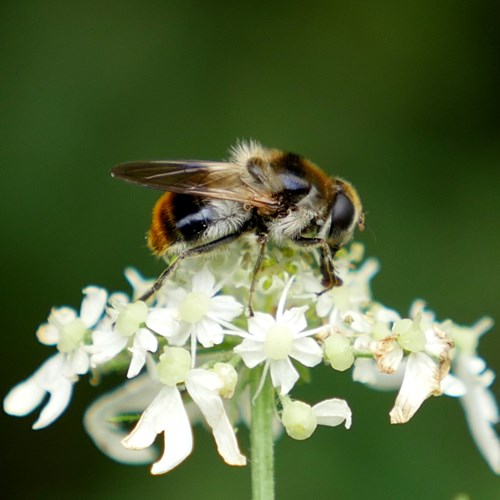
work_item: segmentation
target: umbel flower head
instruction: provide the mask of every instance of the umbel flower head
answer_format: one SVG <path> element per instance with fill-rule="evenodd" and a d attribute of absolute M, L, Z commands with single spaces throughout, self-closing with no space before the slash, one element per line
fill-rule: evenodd
<path fill-rule="evenodd" d="M 126 276 L 132 287 L 132 294 L 109 293 L 95 286 L 85 288 L 80 313 L 68 308 L 54 308 L 37 333 L 39 341 L 55 350 L 35 373 L 16 386 L 4 398 L 4 410 L 11 415 L 24 416 L 35 410 L 50 395 L 33 427 L 44 428 L 59 418 L 69 403 L 75 382 L 88 373 L 97 381 L 112 372 L 122 374 L 124 383 L 110 394 L 101 396 L 85 415 L 85 426 L 96 445 L 113 459 L 126 463 L 152 463 L 152 474 L 166 473 L 182 463 L 194 449 L 192 427 L 201 421 L 208 426 L 220 456 L 228 465 L 243 466 L 248 462 L 237 441 L 237 429 L 243 425 L 255 426 L 253 411 L 270 386 L 269 413 L 273 417 L 277 437 L 280 429 L 295 440 L 310 439 L 318 425 L 351 427 L 354 417 L 347 402 L 334 396 L 316 404 L 294 398 L 296 384 L 314 379 L 315 367 L 327 364 L 333 380 L 337 371 L 351 372 L 353 380 L 374 388 L 399 391 L 388 417 L 395 425 L 410 421 L 429 397 L 442 395 L 460 398 L 473 439 L 493 471 L 500 473 L 500 443 L 494 427 L 498 420 L 497 406 L 490 388 L 495 376 L 478 353 L 479 338 L 493 325 L 488 317 L 470 327 L 458 325 L 451 320 L 441 321 L 418 300 L 405 316 L 374 300 L 369 286 L 380 265 L 373 259 L 363 260 L 363 247 L 357 243 L 337 254 L 336 266 L 345 285 L 322 293 L 317 260 L 307 259 L 289 249 L 270 248 L 254 292 L 254 316 L 248 317 L 243 313 L 247 304 L 255 249 L 251 241 L 242 240 L 223 255 L 207 260 L 196 258 L 186 261 L 150 301 L 137 300 L 154 280 L 144 279 L 136 270 L 126 269 Z M 158 459 L 153 445 L 160 435 L 163 440 L 163 452 Z M 134 425 L 126 431 L 121 425 L 124 419 Z"/>

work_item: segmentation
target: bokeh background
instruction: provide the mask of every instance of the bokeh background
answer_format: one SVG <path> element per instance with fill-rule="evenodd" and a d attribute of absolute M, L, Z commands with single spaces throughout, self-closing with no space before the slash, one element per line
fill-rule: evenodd
<path fill-rule="evenodd" d="M 81 288 L 93 282 L 114 290 L 127 288 L 121 270 L 130 263 L 152 276 L 163 270 L 146 249 L 144 235 L 156 193 L 110 179 L 110 167 L 126 160 L 174 157 L 222 158 L 236 138 L 255 138 L 268 145 L 304 154 L 332 173 L 346 177 L 356 185 L 366 206 L 368 230 L 360 236 L 370 255 L 378 257 L 383 267 L 373 286 L 376 298 L 404 313 L 414 298 L 425 298 L 442 319 L 449 317 L 468 325 L 486 313 L 499 320 L 499 299 L 500 29 L 500 13 L 498 1 L 441 0 L 357 2 L 209 2 L 189 0 L 167 1 L 50 2 L 0 1 L 0 100 L 2 316 L 2 396 L 50 355 L 48 349 L 36 343 L 34 333 L 53 305 L 79 306 Z M 498 498 L 500 484 L 474 448 L 457 400 L 434 397 L 406 426 L 391 426 L 387 415 L 396 394 L 375 393 L 350 381 L 350 376 L 325 370 L 298 393 L 311 401 L 334 396 L 347 398 L 355 414 L 352 430 L 320 429 L 306 443 L 283 439 L 276 446 L 278 498 L 399 499 L 448 499 L 465 492 L 475 499 Z M 165 477 L 150 478 L 147 467 L 128 467 L 110 462 L 96 450 L 81 426 L 83 409 L 104 390 L 80 381 L 68 412 L 51 428 L 35 432 L 30 429 L 33 418 L 17 419 L 1 414 L 2 498 L 249 498 L 249 470 L 223 466 L 205 430 L 197 429 L 195 453 L 180 467 Z M 481 342 L 481 354 L 500 371 L 498 326 Z"/>

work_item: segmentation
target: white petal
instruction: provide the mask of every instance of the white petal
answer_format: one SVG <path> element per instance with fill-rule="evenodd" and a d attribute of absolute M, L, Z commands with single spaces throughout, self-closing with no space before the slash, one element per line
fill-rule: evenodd
<path fill-rule="evenodd" d="M 93 344 L 86 349 L 91 353 L 90 363 L 91 361 L 91 366 L 95 367 L 110 360 L 120 353 L 126 346 L 128 342 L 128 338 L 115 331 L 105 331 L 95 330 L 92 335 Z"/>
<path fill-rule="evenodd" d="M 492 381 L 484 379 L 490 378 L 487 373 L 485 377 L 481 378 L 481 374 L 476 371 L 478 357 L 472 357 L 460 356 L 457 361 L 456 370 L 457 374 L 467 387 L 467 391 L 464 397 L 460 398 L 467 420 L 471 434 L 479 450 L 492 469 L 496 474 L 500 474 L 500 440 L 495 430 L 494 425 L 498 423 L 499 417 L 497 405 L 492 393 L 488 390 L 488 386 Z"/>
<path fill-rule="evenodd" d="M 40 343 L 47 345 L 53 345 L 57 344 L 60 338 L 60 331 L 54 324 L 46 323 L 39 326 L 36 332 L 36 335 Z"/>
<path fill-rule="evenodd" d="M 315 366 L 322 361 L 323 353 L 321 348 L 315 340 L 308 337 L 294 339 L 292 349 L 290 356 L 297 360 L 306 366 L 311 367 Z"/>
<path fill-rule="evenodd" d="M 86 374 L 90 366 L 89 356 L 84 350 L 80 348 L 73 352 L 72 354 L 68 355 L 68 364 L 65 371 L 65 375 L 69 378 L 72 378 L 75 374 L 80 375 Z"/>
<path fill-rule="evenodd" d="M 405 374 L 402 385 L 394 406 L 390 413 L 391 423 L 405 423 L 411 419 L 421 405 L 428 397 L 434 393 L 440 393 L 440 383 L 441 377 L 438 363 L 426 354 L 419 352 L 410 354 L 408 358 Z"/>
<path fill-rule="evenodd" d="M 140 413 L 149 405 L 160 390 L 160 385 L 152 381 L 148 375 L 144 375 L 124 384 L 112 392 L 104 395 L 94 402 L 87 410 L 84 417 L 84 425 L 87 432 L 97 447 L 105 454 L 115 460 L 122 463 L 140 464 L 152 462 L 157 454 L 153 448 L 147 448 L 143 450 L 130 450 L 124 447 L 121 441 L 126 435 L 121 425 L 112 421 L 118 415 L 126 413 Z"/>
<path fill-rule="evenodd" d="M 375 358 L 379 369 L 382 373 L 393 374 L 398 368 L 403 358 L 404 353 L 397 340 L 393 337 L 386 337 L 378 342 L 375 353 Z"/>
<path fill-rule="evenodd" d="M 75 310 L 71 308 L 67 307 L 61 307 L 59 308 L 52 308 L 51 312 L 48 319 L 48 322 L 56 325 L 60 324 L 63 325 L 68 324 L 77 319 L 77 315 Z"/>
<path fill-rule="evenodd" d="M 353 380 L 370 386 L 375 389 L 382 390 L 395 390 L 400 388 L 403 379 L 406 362 L 401 363 L 397 372 L 389 375 L 385 373 L 380 372 L 374 360 L 370 359 L 359 358 L 355 361 L 353 373 Z"/>
<path fill-rule="evenodd" d="M 333 300 L 332 296 L 328 293 L 322 293 L 318 298 L 316 305 L 316 309 L 317 315 L 321 318 L 326 317 L 332 309 L 333 305 Z"/>
<path fill-rule="evenodd" d="M 276 325 L 276 322 L 273 316 L 265 313 L 255 312 L 253 317 L 249 318 L 248 323 L 248 329 L 249 333 L 253 335 L 255 340 L 264 341 L 267 335 L 267 333 L 272 327 Z"/>
<path fill-rule="evenodd" d="M 155 475 L 166 473 L 171 470 L 184 461 L 192 451 L 193 443 L 192 433 L 188 417 L 183 408 L 185 418 L 178 415 L 174 423 L 174 416 L 170 419 L 174 425 L 170 428 L 166 429 L 164 433 L 164 452 L 160 460 L 153 464 L 150 472 Z"/>
<path fill-rule="evenodd" d="M 127 374 L 127 378 L 133 378 L 141 371 L 146 361 L 147 352 L 156 352 L 158 346 L 158 342 L 155 336 L 148 330 L 143 328 L 138 331 L 134 337 L 134 343 L 132 348 L 128 348 L 131 353 L 132 351 L 132 357 Z"/>
<path fill-rule="evenodd" d="M 279 322 L 281 324 L 285 324 L 289 326 L 294 334 L 302 332 L 307 326 L 307 322 L 305 316 L 305 312 L 308 308 L 308 306 L 304 306 L 300 307 L 295 307 L 285 311 L 282 317 Z"/>
<path fill-rule="evenodd" d="M 143 349 L 150 352 L 156 352 L 158 345 L 158 341 L 154 334 L 152 334 L 149 330 L 145 328 L 140 328 L 136 333 L 134 337 L 134 347 Z"/>
<path fill-rule="evenodd" d="M 231 321 L 242 313 L 244 308 L 243 305 L 236 301 L 233 297 L 229 296 L 214 296 L 210 301 L 210 309 L 208 313 L 208 316 L 215 320 L 220 319 L 227 321 Z"/>
<path fill-rule="evenodd" d="M 40 405 L 46 393 L 45 389 L 35 382 L 34 378 L 31 377 L 13 387 L 6 396 L 3 402 L 3 410 L 10 415 L 17 416 L 23 416 L 27 415 Z"/>
<path fill-rule="evenodd" d="M 283 395 L 287 394 L 293 387 L 299 378 L 299 375 L 289 358 L 282 360 L 271 360 L 270 365 L 270 370 L 272 382 L 274 387 L 280 387 L 280 394 Z"/>
<path fill-rule="evenodd" d="M 172 469 L 182 462 L 190 453 L 192 449 L 192 434 L 188 418 L 179 392 L 176 387 L 164 387 L 145 411 L 133 431 L 122 442 L 128 449 L 142 449 L 151 445 L 157 434 L 164 432 L 165 440 L 164 452 L 160 460 L 153 465 L 151 470 L 153 474 L 162 474 Z"/>
<path fill-rule="evenodd" d="M 67 364 L 66 355 L 59 353 L 57 353 L 45 361 L 33 375 L 35 382 L 48 391 L 66 369 Z"/>
<path fill-rule="evenodd" d="M 319 425 L 336 426 L 345 422 L 345 428 L 348 429 L 351 427 L 352 417 L 352 413 L 346 401 L 341 399 L 335 398 L 323 401 L 317 404 L 313 407 L 313 412 L 317 419 Z"/>
<path fill-rule="evenodd" d="M 436 327 L 434 328 L 430 328 L 425 331 L 426 342 L 425 347 L 425 351 L 430 355 L 442 359 L 449 357 L 449 352 L 453 345 L 452 340 L 443 332 Z"/>
<path fill-rule="evenodd" d="M 214 373 L 199 369 L 191 370 L 186 380 L 186 387 L 191 397 L 198 406 L 203 414 L 208 424 L 212 429 L 219 453 L 227 464 L 241 466 L 246 464 L 246 458 L 240 453 L 234 431 L 225 411 L 222 400 L 217 392 L 222 385 L 222 380 Z"/>
<path fill-rule="evenodd" d="M 176 333 L 170 337 L 168 337 L 168 343 L 173 346 L 184 346 L 190 337 L 191 335 L 191 324 L 184 322 L 180 322 Z"/>
<path fill-rule="evenodd" d="M 49 392 L 49 399 L 41 412 L 39 417 L 33 425 L 34 430 L 40 429 L 46 427 L 54 422 L 66 409 L 71 399 L 73 389 L 73 385 L 72 381 L 62 375 L 52 386 Z"/>
<path fill-rule="evenodd" d="M 191 334 L 196 336 L 197 340 L 206 348 L 209 348 L 213 346 L 222 343 L 224 336 L 223 330 L 222 326 L 209 318 L 205 317 L 199 322 L 193 324 Z"/>
<path fill-rule="evenodd" d="M 146 360 L 146 352 L 141 349 L 134 349 L 133 347 L 129 349 L 132 354 L 132 356 L 127 373 L 127 378 L 131 379 L 137 376 L 140 372 L 145 364 Z"/>
<path fill-rule="evenodd" d="M 215 280 L 213 275 L 205 268 L 193 276 L 192 285 L 192 292 L 205 292 L 208 294 L 212 295 L 214 291 Z"/>
<path fill-rule="evenodd" d="M 373 329 L 373 323 L 367 320 L 366 316 L 360 312 L 354 311 L 348 311 L 345 316 L 345 317 L 349 316 L 350 320 L 349 328 L 354 331 L 358 333 L 363 333 L 370 334 Z"/>
<path fill-rule="evenodd" d="M 107 291 L 101 288 L 93 286 L 89 286 L 82 290 L 85 296 L 82 302 L 80 312 L 80 318 L 87 327 L 90 328 L 95 325 L 103 314 L 107 299 Z"/>
<path fill-rule="evenodd" d="M 72 383 L 62 375 L 66 365 L 66 357 L 59 353 L 46 360 L 31 377 L 17 385 L 9 392 L 4 401 L 4 408 L 7 413 L 17 416 L 23 416 L 28 414 L 41 404 L 47 392 L 50 392 L 50 398 L 40 417 L 35 424 L 33 428 L 39 428 L 47 426 L 60 416 L 69 402 L 71 395 L 71 391 Z M 68 392 L 68 383 L 69 385 L 69 395 Z"/>
<path fill-rule="evenodd" d="M 171 406 L 175 407 L 175 400 L 181 397 L 176 387 L 166 387 L 164 386 L 143 413 L 139 421 L 131 432 L 123 441 L 124 446 L 130 449 L 142 449 L 152 445 L 157 435 L 163 431 L 167 425 L 167 409 Z"/>
<path fill-rule="evenodd" d="M 263 350 L 263 343 L 248 339 L 244 339 L 241 344 L 234 348 L 234 352 L 238 353 L 242 358 L 245 364 L 249 368 L 253 368 L 259 364 L 265 361 L 267 358 Z"/>
<path fill-rule="evenodd" d="M 441 388 L 442 392 L 448 396 L 453 397 L 460 397 L 465 395 L 467 391 L 465 384 L 458 378 L 450 374 L 449 374 L 441 381 Z"/>
<path fill-rule="evenodd" d="M 160 335 L 168 338 L 178 333 L 179 327 L 179 322 L 174 319 L 173 310 L 166 308 L 157 308 L 153 309 L 150 309 L 146 322 L 147 327 Z"/>
<path fill-rule="evenodd" d="M 155 280 L 149 279 L 145 279 L 136 269 L 132 267 L 127 267 L 124 272 L 125 277 L 133 290 L 133 295 L 134 299 L 143 295 L 153 284 Z"/>

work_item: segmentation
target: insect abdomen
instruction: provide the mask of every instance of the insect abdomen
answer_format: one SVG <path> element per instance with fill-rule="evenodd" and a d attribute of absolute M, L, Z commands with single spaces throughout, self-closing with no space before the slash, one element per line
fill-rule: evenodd
<path fill-rule="evenodd" d="M 164 254 L 168 249 L 179 237 L 176 230 L 174 217 L 172 213 L 174 193 L 166 192 L 157 201 L 153 209 L 152 221 L 150 229 L 148 233 L 148 245 L 152 252 L 158 255 Z"/>
<path fill-rule="evenodd" d="M 239 233 L 247 224 L 251 216 L 250 212 L 244 210 L 241 204 L 226 200 L 214 200 L 200 196 L 181 193 L 165 192 L 158 201 L 153 210 L 152 224 L 148 236 L 148 245 L 153 252 L 158 255 L 163 255 L 170 249 L 175 253 L 194 246 L 199 242 L 205 242 L 218 239 L 227 235 Z"/>
<path fill-rule="evenodd" d="M 190 243 L 199 240 L 205 232 L 211 221 L 211 210 L 206 199 L 201 197 L 192 195 L 167 192 L 157 201 L 153 210 L 152 224 L 148 236 L 148 245 L 155 254 L 162 255 L 175 243 Z"/>

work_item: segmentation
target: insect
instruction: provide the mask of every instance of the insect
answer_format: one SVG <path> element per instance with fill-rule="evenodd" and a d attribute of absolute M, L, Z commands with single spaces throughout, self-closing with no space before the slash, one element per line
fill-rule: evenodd
<path fill-rule="evenodd" d="M 125 181 L 164 191 L 154 207 L 151 227 L 148 234 L 148 244 L 153 253 L 159 256 L 174 254 L 178 256 L 140 300 L 146 300 L 157 291 L 184 258 L 207 253 L 236 240 L 245 234 L 254 233 L 257 237 L 259 249 L 253 273 L 249 297 L 249 310 L 252 315 L 251 303 L 256 284 L 256 278 L 265 254 L 266 244 L 270 242 L 282 246 L 291 245 L 307 248 L 318 248 L 320 252 L 320 268 L 325 291 L 343 283 L 335 272 L 333 259 L 337 251 L 351 239 L 356 227 L 362 230 L 364 226 L 364 215 L 358 194 L 350 183 L 338 177 L 330 177 L 308 160 L 296 154 L 266 148 L 254 141 L 236 143 L 231 149 L 229 161 L 169 160 L 128 162 L 112 169 L 112 175 Z"/>

